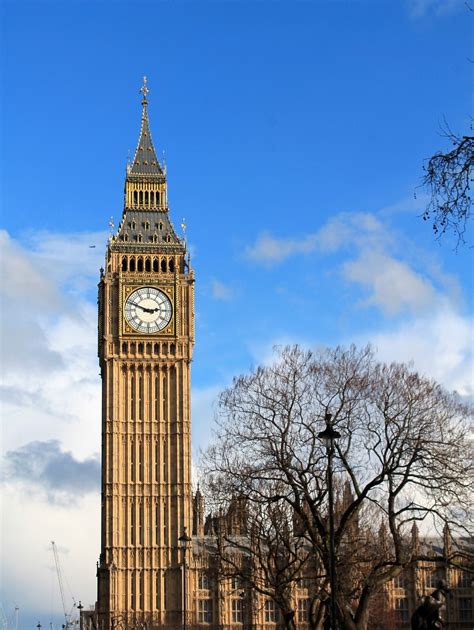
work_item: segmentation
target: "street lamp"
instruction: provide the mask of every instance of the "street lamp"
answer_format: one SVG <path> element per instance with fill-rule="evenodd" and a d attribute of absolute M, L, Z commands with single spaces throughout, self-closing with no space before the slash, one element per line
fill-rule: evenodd
<path fill-rule="evenodd" d="M 337 591 L 336 572 L 336 566 L 334 532 L 334 516 L 333 493 L 333 480 L 332 461 L 334 453 L 334 446 L 337 439 L 341 437 L 341 434 L 333 428 L 331 422 L 332 414 L 327 412 L 325 415 L 326 429 L 318 434 L 318 438 L 322 441 L 326 448 L 328 460 L 327 473 L 328 498 L 329 508 L 329 566 L 330 588 L 330 626 L 331 630 L 336 630 L 337 626 L 336 607 L 336 595 Z"/>
<path fill-rule="evenodd" d="M 192 539 L 187 534 L 185 527 L 183 533 L 178 539 L 181 547 L 183 558 L 183 604 L 182 608 L 183 612 L 183 617 L 182 622 L 183 630 L 186 630 L 187 620 L 187 571 L 186 554 L 188 546 Z"/>

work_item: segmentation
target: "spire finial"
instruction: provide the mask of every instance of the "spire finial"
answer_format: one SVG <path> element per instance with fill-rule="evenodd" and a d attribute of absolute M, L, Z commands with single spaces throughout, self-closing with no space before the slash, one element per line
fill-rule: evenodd
<path fill-rule="evenodd" d="M 147 78 L 145 75 L 143 78 L 143 85 L 140 89 L 140 91 L 143 95 L 142 104 L 145 105 L 147 104 L 147 95 L 149 91 L 149 90 L 147 87 Z"/>

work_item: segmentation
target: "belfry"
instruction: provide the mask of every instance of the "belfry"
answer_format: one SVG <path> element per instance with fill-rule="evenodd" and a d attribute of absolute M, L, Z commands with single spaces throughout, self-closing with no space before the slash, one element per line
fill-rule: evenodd
<path fill-rule="evenodd" d="M 127 168 L 122 219 L 115 234 L 111 235 L 107 246 L 105 269 L 100 271 L 98 349 L 102 381 L 102 468 L 101 549 L 97 572 L 98 582 L 97 621 L 100 630 L 105 630 L 145 621 L 148 625 L 173 626 L 182 622 L 182 587 L 179 538 L 191 530 L 192 506 L 190 434 L 190 368 L 194 339 L 194 278 L 184 240 L 177 236 L 169 217 L 166 169 L 158 160 L 149 127 L 146 77 L 143 86 L 141 127 L 136 153 Z"/>

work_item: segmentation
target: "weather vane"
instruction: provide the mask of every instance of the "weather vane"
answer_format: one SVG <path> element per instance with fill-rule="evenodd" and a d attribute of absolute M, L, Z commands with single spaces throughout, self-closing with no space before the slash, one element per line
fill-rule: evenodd
<path fill-rule="evenodd" d="M 147 78 L 145 75 L 143 78 L 143 85 L 140 89 L 140 91 L 143 95 L 143 101 L 146 102 L 147 100 L 147 95 L 149 91 L 149 90 L 147 87 Z"/>

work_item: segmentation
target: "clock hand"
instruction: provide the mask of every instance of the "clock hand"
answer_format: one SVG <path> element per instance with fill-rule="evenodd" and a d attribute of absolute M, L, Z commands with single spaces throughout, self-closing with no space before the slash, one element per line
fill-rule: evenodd
<path fill-rule="evenodd" d="M 143 311 L 147 313 L 152 314 L 158 310 L 159 309 L 149 309 L 140 305 L 140 304 L 133 302 L 130 303 L 130 304 L 141 309 Z"/>

